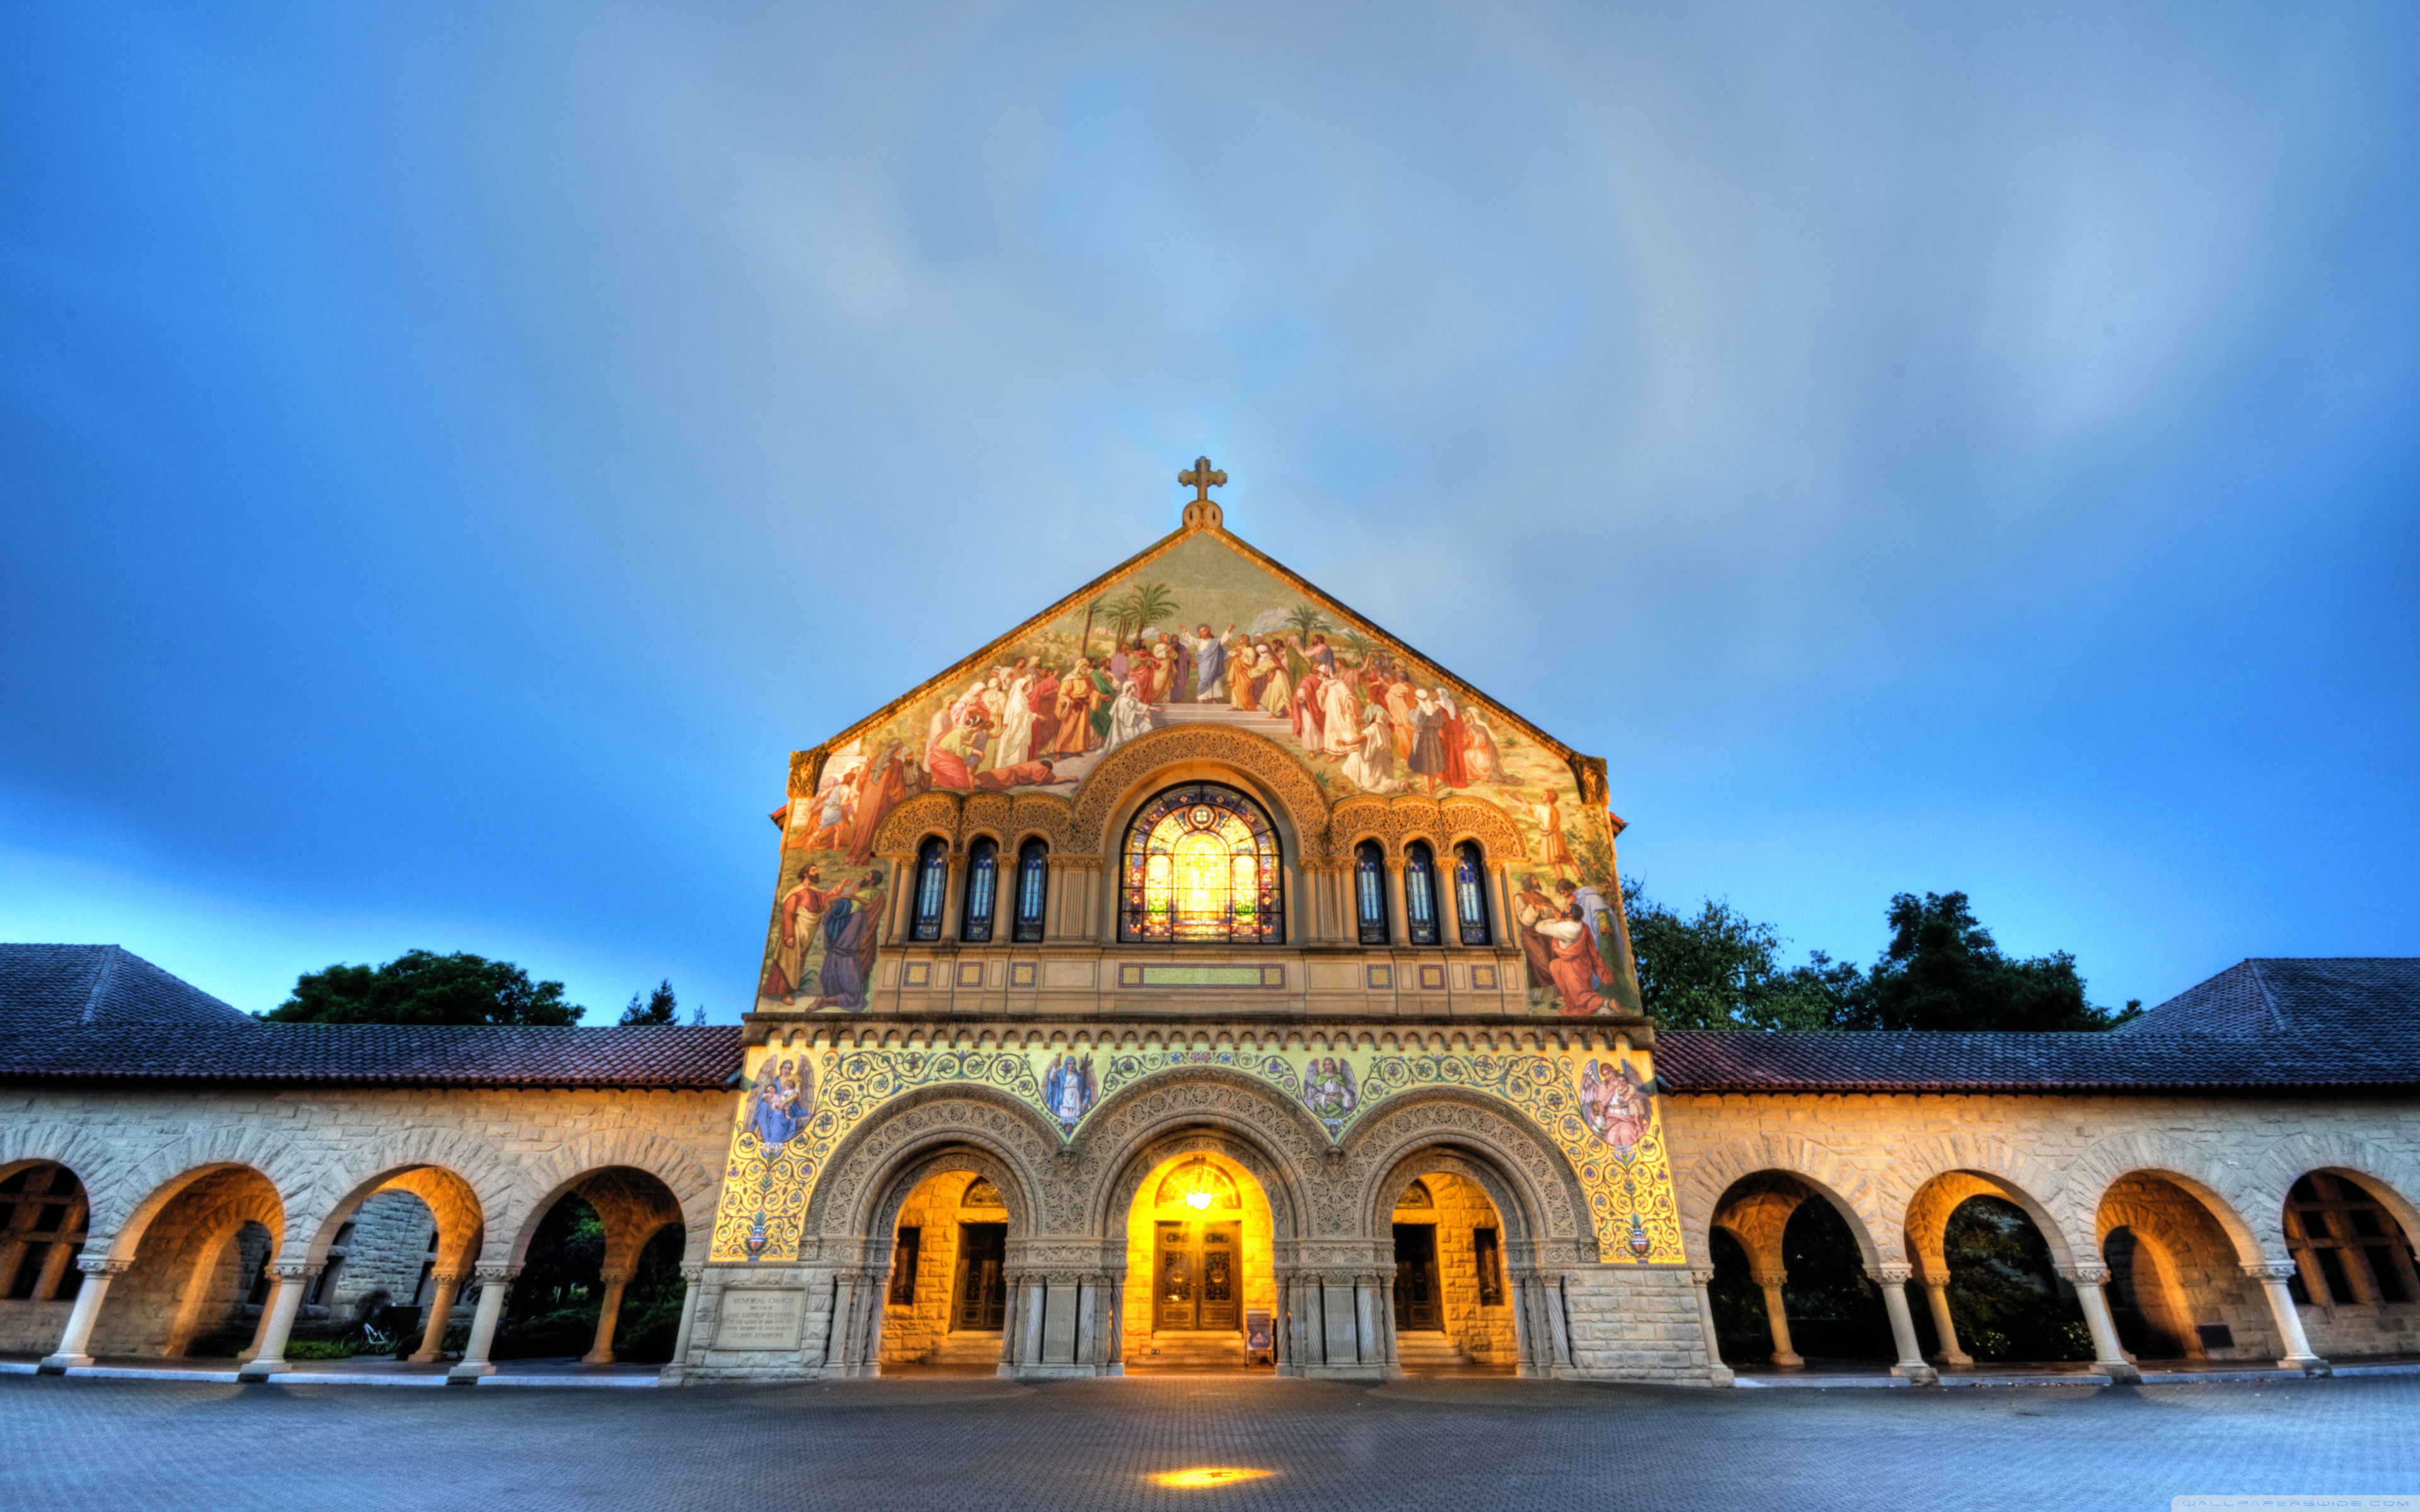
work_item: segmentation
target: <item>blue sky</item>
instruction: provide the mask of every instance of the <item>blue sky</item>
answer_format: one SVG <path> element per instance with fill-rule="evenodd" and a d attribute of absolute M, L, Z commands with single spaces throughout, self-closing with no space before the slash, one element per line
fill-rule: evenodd
<path fill-rule="evenodd" d="M 2159 1000 L 2247 954 L 2419 954 L 2420 753 L 2420 11 L 2407 6 L 666 6 L 151 7 L 92 3 L 0 9 L 0 938 L 118 942 L 248 1009 L 273 1005 L 299 971 L 427 946 L 509 956 L 605 1015 L 660 977 L 722 1021 L 744 1006 L 761 947 L 785 759 L 1175 526 L 1179 469 L 1204 451 L 1230 473 L 1229 525 L 1552 731 L 1609 761 L 1626 867 L 1672 903 L 1720 895 L 1807 947 L 1870 960 L 1891 892 L 1963 888 L 2009 949 L 2074 950 L 2097 1001 Z"/>

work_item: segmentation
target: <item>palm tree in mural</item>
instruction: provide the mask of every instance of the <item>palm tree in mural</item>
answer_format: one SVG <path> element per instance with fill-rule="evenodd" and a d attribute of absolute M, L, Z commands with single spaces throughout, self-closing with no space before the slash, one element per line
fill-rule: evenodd
<path fill-rule="evenodd" d="M 1297 638 L 1305 641 L 1313 634 L 1326 631 L 1335 628 L 1322 612 L 1313 606 L 1304 603 L 1297 604 L 1285 620 L 1285 625 L 1296 633 Z"/>
<path fill-rule="evenodd" d="M 1087 607 L 1083 629 L 1079 640 L 1078 655 L 1089 658 L 1091 653 L 1089 636 L 1095 615 L 1109 608 L 1106 598 L 1095 598 Z"/>
<path fill-rule="evenodd" d="M 1129 607 L 1133 632 L 1138 633 L 1155 625 L 1172 620 L 1178 607 L 1168 584 L 1163 583 L 1138 584 L 1124 602 Z"/>

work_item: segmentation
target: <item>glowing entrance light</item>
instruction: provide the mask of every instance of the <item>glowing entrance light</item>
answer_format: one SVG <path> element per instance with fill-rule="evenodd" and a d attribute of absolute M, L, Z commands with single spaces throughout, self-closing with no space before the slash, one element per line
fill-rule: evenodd
<path fill-rule="evenodd" d="M 1267 1469 L 1234 1467 L 1195 1467 L 1150 1474 L 1146 1478 L 1158 1486 L 1184 1489 L 1199 1489 L 1265 1477 L 1275 1473 Z"/>
<path fill-rule="evenodd" d="M 1196 1211 L 1208 1211 L 1215 1199 L 1214 1194 L 1206 1191 L 1196 1191 L 1187 1195 L 1186 1199 L 1187 1205 Z"/>

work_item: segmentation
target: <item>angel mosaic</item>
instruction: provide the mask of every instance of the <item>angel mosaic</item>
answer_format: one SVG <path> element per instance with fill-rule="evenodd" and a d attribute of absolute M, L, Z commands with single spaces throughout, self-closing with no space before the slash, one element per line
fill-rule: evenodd
<path fill-rule="evenodd" d="M 751 1092 L 745 1126 L 768 1154 L 776 1153 L 805 1125 L 813 1102 L 813 1063 L 802 1057 L 783 1058 L 776 1067 L 768 1056 Z"/>
<path fill-rule="evenodd" d="M 1080 1061 L 1071 1053 L 1054 1057 L 1043 1079 L 1046 1105 L 1052 1116 L 1070 1131 L 1093 1106 L 1098 1095 L 1093 1057 L 1087 1054 Z"/>
<path fill-rule="evenodd" d="M 1311 1111 L 1334 1133 L 1358 1105 L 1359 1096 L 1350 1061 L 1330 1057 L 1312 1058 L 1305 1067 L 1302 1099 Z"/>
<path fill-rule="evenodd" d="M 1631 1149 L 1648 1131 L 1653 1115 L 1652 1099 L 1658 1088 L 1653 1079 L 1642 1080 L 1627 1057 L 1615 1061 L 1589 1060 L 1582 1072 L 1579 1110 L 1583 1120 L 1599 1140 L 1618 1151 Z"/>

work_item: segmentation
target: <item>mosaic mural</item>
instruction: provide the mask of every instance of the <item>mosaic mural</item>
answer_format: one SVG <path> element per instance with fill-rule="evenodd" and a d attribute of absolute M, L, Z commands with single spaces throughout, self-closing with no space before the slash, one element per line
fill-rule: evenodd
<path fill-rule="evenodd" d="M 750 1052 L 749 1081 L 736 1118 L 711 1255 L 715 1262 L 785 1262 L 797 1257 L 800 1225 L 817 1176 L 843 1140 L 880 1105 L 916 1088 L 968 1082 L 998 1088 L 1044 1112 L 1071 1140 L 1100 1101 L 1154 1075 L 1209 1064 L 1259 1077 L 1306 1107 L 1337 1142 L 1386 1100 L 1427 1088 L 1452 1087 L 1497 1098 L 1514 1107 L 1564 1152 L 1586 1192 L 1604 1259 L 1676 1265 L 1684 1259 L 1651 1057 L 1648 1052 L 1456 1053 L 1285 1050 L 939 1050 L 769 1047 Z"/>
<path fill-rule="evenodd" d="M 1192 532 L 1139 558 L 1097 594 L 1078 596 L 857 728 L 830 750 L 813 794 L 795 796 L 781 813 L 783 855 L 758 990 L 758 1011 L 863 1009 L 889 878 L 872 848 L 883 818 L 907 798 L 932 790 L 1072 793 L 1104 756 L 1147 731 L 1195 724 L 1242 729 L 1268 737 L 1297 757 L 1333 801 L 1359 794 L 1461 794 L 1495 803 L 1524 840 L 1524 855 L 1505 859 L 1533 1006 L 1559 1014 L 1636 1011 L 1636 988 L 1627 972 L 1610 825 L 1603 810 L 1584 803 L 1567 759 L 1428 663 L 1318 594 L 1272 572 L 1218 532 Z"/>

